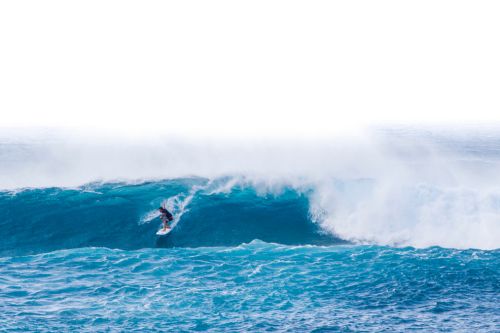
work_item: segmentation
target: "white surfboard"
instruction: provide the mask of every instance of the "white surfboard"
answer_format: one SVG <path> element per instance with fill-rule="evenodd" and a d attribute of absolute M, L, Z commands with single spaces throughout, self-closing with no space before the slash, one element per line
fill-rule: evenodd
<path fill-rule="evenodd" d="M 160 236 L 168 234 L 172 229 L 173 228 L 168 228 L 164 229 L 162 228 L 156 232 L 156 235 L 160 235 Z"/>

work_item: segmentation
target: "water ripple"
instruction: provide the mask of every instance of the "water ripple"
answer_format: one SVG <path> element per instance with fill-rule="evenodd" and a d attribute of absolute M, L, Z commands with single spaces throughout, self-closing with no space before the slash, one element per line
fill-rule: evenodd
<path fill-rule="evenodd" d="M 0 321 L 4 330 L 49 332 L 75 330 L 81 332 L 110 331 L 279 331 L 285 332 L 310 331 L 406 331 L 410 330 L 433 331 L 462 331 L 491 332 L 500 330 L 500 314 L 498 310 L 500 299 L 500 251 L 450 250 L 435 248 L 420 250 L 409 248 L 399 249 L 370 246 L 288 246 L 254 242 L 236 248 L 152 249 L 128 251 L 99 248 L 87 248 L 59 251 L 32 256 L 0 258 Z"/>

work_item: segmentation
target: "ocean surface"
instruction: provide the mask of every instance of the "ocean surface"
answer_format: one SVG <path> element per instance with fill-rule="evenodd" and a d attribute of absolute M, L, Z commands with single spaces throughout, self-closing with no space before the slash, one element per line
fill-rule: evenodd
<path fill-rule="evenodd" d="M 338 169 L 338 155 L 313 166 L 290 170 L 286 153 L 281 154 L 284 164 L 266 153 L 273 165 L 260 174 L 258 166 L 239 174 L 174 177 L 150 177 L 139 173 L 154 162 L 146 158 L 134 169 L 132 160 L 124 165 L 131 174 L 121 176 L 122 180 L 78 181 L 76 185 L 66 184 L 78 174 L 93 179 L 99 173 L 120 172 L 114 153 L 87 156 L 96 163 L 80 169 L 52 151 L 61 152 L 61 148 L 8 142 L 0 145 L 0 230 L 0 332 L 190 332 L 194 331 L 227 332 L 500 332 L 500 217 L 499 148 L 496 138 L 478 142 L 439 139 L 442 151 L 454 151 L 444 159 L 436 159 L 433 151 L 400 141 L 382 158 L 353 157 L 359 168 L 348 162 Z M 157 208 L 164 204 L 175 216 L 173 231 L 166 236 L 154 235 L 161 225 Z M 338 151 L 320 151 L 318 156 L 330 156 Z M 219 159 L 224 166 L 238 159 L 235 155 L 232 160 Z M 90 148 L 78 154 L 83 162 L 86 152 L 94 150 Z M 292 151 L 293 157 L 301 156 L 304 151 Z"/>

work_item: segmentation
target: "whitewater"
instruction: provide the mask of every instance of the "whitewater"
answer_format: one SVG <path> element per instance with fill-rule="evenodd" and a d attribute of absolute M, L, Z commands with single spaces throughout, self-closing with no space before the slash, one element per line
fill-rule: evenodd
<path fill-rule="evenodd" d="M 42 131 L 2 130 L 0 140 L 0 331 L 13 332 L 94 331 L 272 331 L 293 332 L 436 331 L 491 332 L 500 330 L 500 182 L 500 138 L 493 129 L 451 131 L 440 129 L 395 128 L 374 130 L 368 135 L 319 140 L 257 141 L 190 140 L 179 138 L 134 138 Z M 157 209 L 164 204 L 175 216 L 173 231 L 165 238 L 154 235 L 161 224 Z"/>

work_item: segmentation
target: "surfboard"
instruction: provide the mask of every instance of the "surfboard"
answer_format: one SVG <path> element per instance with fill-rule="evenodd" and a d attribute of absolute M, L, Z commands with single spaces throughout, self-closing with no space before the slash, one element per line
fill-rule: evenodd
<path fill-rule="evenodd" d="M 173 228 L 168 228 L 164 229 L 162 228 L 156 232 L 156 235 L 158 235 L 162 236 L 168 234 L 172 229 Z"/>

